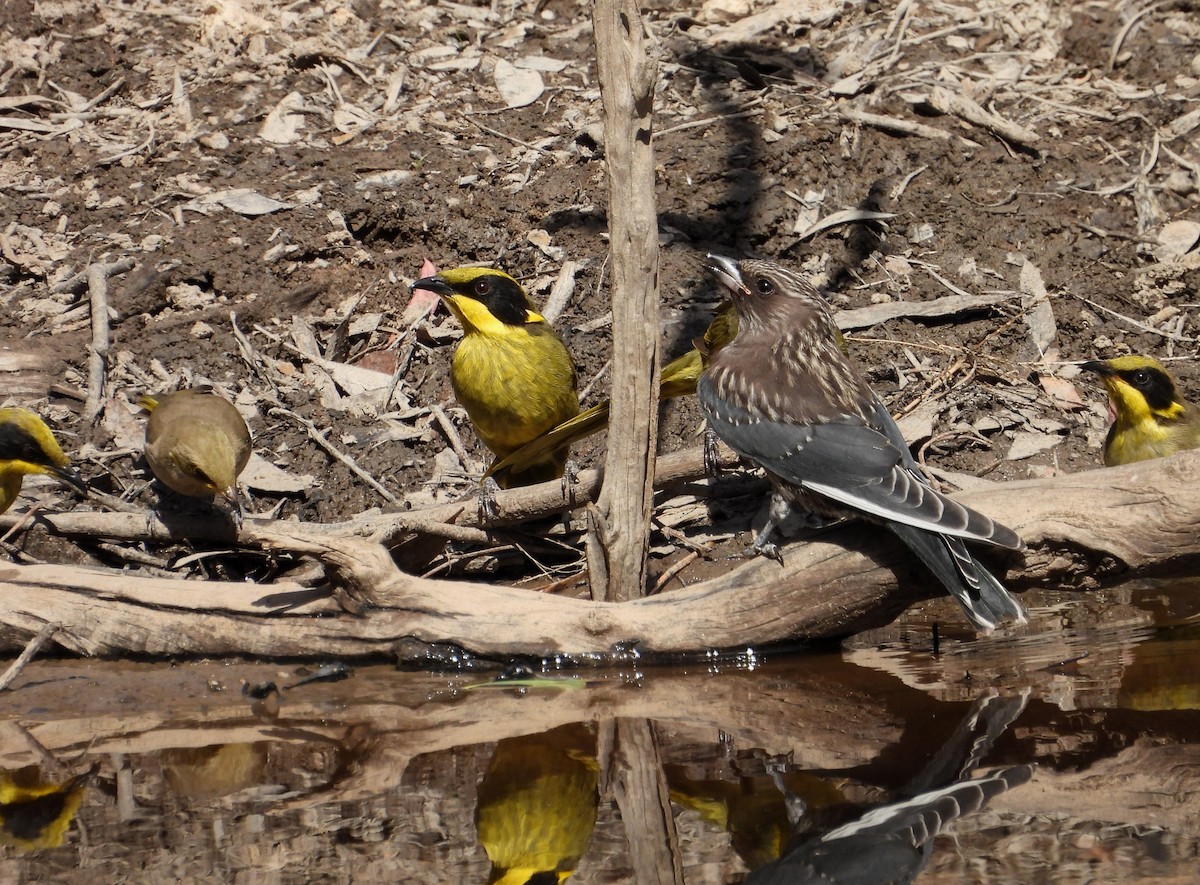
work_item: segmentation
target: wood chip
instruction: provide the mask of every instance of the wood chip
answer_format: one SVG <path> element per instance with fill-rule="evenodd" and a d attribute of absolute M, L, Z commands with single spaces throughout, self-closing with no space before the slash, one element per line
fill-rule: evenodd
<path fill-rule="evenodd" d="M 1012 301 L 1015 293 L 1008 291 L 969 296 L 951 295 L 925 302 L 887 302 L 862 308 L 838 311 L 834 318 L 839 328 L 844 331 L 867 328 L 896 318 L 922 318 L 935 319 L 949 317 L 968 312 L 984 310 Z"/>
<path fill-rule="evenodd" d="M 931 91 L 928 98 L 930 105 L 939 112 L 956 116 L 965 121 L 986 129 L 1014 144 L 1025 147 L 1030 147 L 1040 140 L 1040 136 L 1035 132 L 1018 124 L 993 114 L 965 95 L 953 92 L 944 86 L 935 86 Z"/>

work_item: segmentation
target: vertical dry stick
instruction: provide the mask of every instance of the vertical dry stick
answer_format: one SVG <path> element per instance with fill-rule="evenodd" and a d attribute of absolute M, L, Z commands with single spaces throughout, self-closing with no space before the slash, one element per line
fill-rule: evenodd
<path fill-rule="evenodd" d="M 110 269 L 103 264 L 94 263 L 87 268 L 87 278 L 90 300 L 92 339 L 89 357 L 88 390 L 82 417 L 83 424 L 91 424 L 98 418 L 104 402 L 110 341 L 107 290 L 107 279 Z"/>
<path fill-rule="evenodd" d="M 657 442 L 658 310 L 658 239 L 651 140 L 653 99 L 658 64 L 646 54 L 647 37 L 636 0 L 594 0 L 593 19 L 601 92 L 605 116 L 605 152 L 609 188 L 608 215 L 612 255 L 613 354 L 611 388 L 611 415 L 604 486 L 598 505 L 607 532 L 602 537 L 607 555 L 607 583 L 602 597 L 614 601 L 644 596 L 646 583 L 646 554 L 653 495 L 653 457 Z M 593 584 L 594 596 L 601 589 Z"/>
<path fill-rule="evenodd" d="M 626 830 L 635 881 L 642 885 L 682 885 L 683 879 L 679 840 L 673 817 L 657 738 L 649 719 L 620 718 L 616 722 L 616 736 L 612 775 L 613 790 Z"/>

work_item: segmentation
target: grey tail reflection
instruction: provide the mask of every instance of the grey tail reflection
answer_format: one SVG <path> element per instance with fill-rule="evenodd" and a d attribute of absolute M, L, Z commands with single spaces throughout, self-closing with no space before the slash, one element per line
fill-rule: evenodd
<path fill-rule="evenodd" d="M 794 838 L 788 850 L 778 859 L 752 872 L 744 881 L 756 885 L 797 885 L 801 883 L 824 883 L 828 885 L 885 885 L 912 882 L 931 858 L 934 838 L 954 820 L 982 810 L 991 799 L 1030 780 L 1034 766 L 1021 765 L 998 769 L 976 778 L 969 777 L 998 739 L 1023 710 L 1028 693 L 1004 699 L 994 695 L 977 701 L 935 757 L 901 791 L 898 801 L 865 809 L 858 808 L 856 816 L 831 827 L 829 809 L 819 816 L 809 814 L 799 797 L 789 797 L 789 809 L 794 811 Z"/>

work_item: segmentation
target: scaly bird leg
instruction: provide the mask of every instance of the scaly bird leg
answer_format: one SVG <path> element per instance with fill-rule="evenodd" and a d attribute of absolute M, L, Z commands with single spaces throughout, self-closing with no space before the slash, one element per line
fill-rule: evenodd
<path fill-rule="evenodd" d="M 753 543 L 746 551 L 746 555 L 765 555 L 782 563 L 782 555 L 777 545 L 770 541 L 770 535 L 786 521 L 790 520 L 793 531 L 797 523 L 799 528 L 813 530 L 824 529 L 844 521 L 845 517 L 822 513 L 818 511 L 801 509 L 787 497 L 775 490 L 771 497 L 766 524 L 756 533 Z"/>
<path fill-rule="evenodd" d="M 745 556 L 764 555 L 783 565 L 783 557 L 777 545 L 770 540 L 771 535 L 776 527 L 791 514 L 791 504 L 784 496 L 777 491 L 773 491 L 770 501 L 767 520 L 763 527 L 756 533 L 753 542 L 745 551 Z"/>
<path fill-rule="evenodd" d="M 706 425 L 703 436 L 703 459 L 706 477 L 715 478 L 720 471 L 719 460 L 719 438 L 713 429 Z"/>
<path fill-rule="evenodd" d="M 569 508 L 573 508 L 576 506 L 575 499 L 575 489 L 578 484 L 579 472 L 578 466 L 572 459 L 568 457 L 564 464 L 564 470 L 562 478 L 562 495 Z"/>
<path fill-rule="evenodd" d="M 495 522 L 499 516 L 496 505 L 496 497 L 499 492 L 500 488 L 496 480 L 490 476 L 486 476 L 480 484 L 478 499 L 478 517 L 481 524 L 486 526 Z"/>

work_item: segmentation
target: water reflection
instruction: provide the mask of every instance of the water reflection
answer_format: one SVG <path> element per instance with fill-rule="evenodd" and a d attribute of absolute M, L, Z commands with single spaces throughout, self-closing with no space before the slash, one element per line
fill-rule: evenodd
<path fill-rule="evenodd" d="M 0 849 L 6 878 L 63 882 L 207 880 L 293 882 L 671 882 L 676 866 L 688 885 L 724 885 L 812 867 L 840 852 L 875 869 L 879 862 L 860 838 L 893 847 L 919 882 L 1119 881 L 1172 876 L 1189 882 L 1200 850 L 1199 634 L 1173 593 L 1149 587 L 1069 605 L 1031 606 L 1043 623 L 1020 638 L 943 641 L 936 655 L 919 615 L 886 634 L 862 637 L 849 648 L 736 665 L 717 661 L 615 674 L 587 670 L 567 691 L 531 680 L 487 690 L 469 689 L 483 677 L 401 673 L 388 666 L 363 667 L 339 683 L 309 681 L 295 667 L 237 662 L 154 667 L 102 662 L 35 661 L 0 699 L 0 791 L 4 816 L 39 789 L 57 805 Z M 284 687 L 268 716 L 240 688 L 271 682 Z M 946 833 L 922 842 L 911 835 L 965 810 Z M 1032 782 L 1001 793 L 1032 765 Z"/>
<path fill-rule="evenodd" d="M 597 819 L 599 769 L 595 735 L 583 724 L 570 724 L 539 734 L 502 739 L 498 742 L 479 785 L 475 820 L 478 836 L 492 864 L 488 885 L 565 881 L 573 873 L 591 838 Z"/>
<path fill-rule="evenodd" d="M 161 760 L 168 790 L 177 797 L 199 804 L 238 792 L 261 783 L 264 775 L 269 744 L 265 742 L 237 743 L 205 747 L 174 748 L 164 751 Z"/>
<path fill-rule="evenodd" d="M 1027 764 L 997 770 L 976 778 L 972 775 L 991 751 L 996 741 L 1021 714 L 1027 695 L 1003 698 L 992 694 L 976 702 L 938 753 L 899 791 L 895 801 L 873 805 L 845 802 L 814 806 L 778 781 L 779 791 L 787 797 L 790 842 L 778 858 L 761 865 L 755 857 L 742 856 L 752 871 L 745 881 L 759 885 L 799 885 L 813 882 L 843 885 L 911 882 L 930 861 L 935 837 L 957 819 L 981 811 L 988 802 L 1008 790 L 1028 782 L 1033 768 Z"/>
<path fill-rule="evenodd" d="M 89 771 L 63 781 L 50 777 L 39 766 L 30 766 L 18 770 L 0 772 L 0 844 L 24 853 L 46 848 L 57 848 L 63 844 L 69 827 L 82 802 L 85 790 L 95 772 Z"/>

